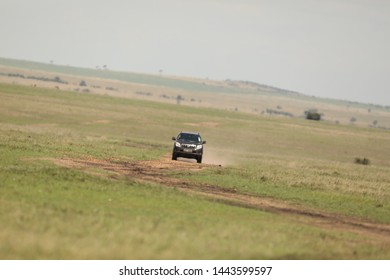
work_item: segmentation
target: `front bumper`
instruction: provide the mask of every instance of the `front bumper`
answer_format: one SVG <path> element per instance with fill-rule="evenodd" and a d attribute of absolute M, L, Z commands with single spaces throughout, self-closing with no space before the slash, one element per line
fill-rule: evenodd
<path fill-rule="evenodd" d="M 193 158 L 197 158 L 203 154 L 203 149 L 197 149 L 199 150 L 194 149 L 179 147 L 174 147 L 173 152 L 178 157 Z"/>

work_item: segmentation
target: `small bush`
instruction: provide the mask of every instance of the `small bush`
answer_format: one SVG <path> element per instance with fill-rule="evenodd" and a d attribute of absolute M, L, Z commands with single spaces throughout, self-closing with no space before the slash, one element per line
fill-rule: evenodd
<path fill-rule="evenodd" d="M 309 110 L 304 112 L 306 117 L 306 119 L 310 120 L 314 120 L 318 121 L 321 120 L 322 114 L 317 112 L 317 110 L 313 109 Z"/>
<path fill-rule="evenodd" d="M 356 159 L 355 157 L 355 163 L 357 164 L 368 165 L 370 164 L 370 160 L 366 158 L 364 158 L 362 159 L 357 157 Z"/>

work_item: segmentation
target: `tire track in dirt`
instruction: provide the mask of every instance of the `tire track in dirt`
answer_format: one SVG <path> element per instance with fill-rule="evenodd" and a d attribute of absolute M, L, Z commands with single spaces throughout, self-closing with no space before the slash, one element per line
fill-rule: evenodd
<path fill-rule="evenodd" d="M 66 158 L 50 160 L 57 164 L 65 167 L 81 169 L 87 172 L 94 172 L 90 170 L 100 169 L 111 172 L 117 175 L 128 177 L 138 180 L 157 183 L 168 187 L 175 188 L 188 193 L 201 195 L 208 199 L 229 205 L 254 209 L 275 213 L 288 215 L 301 221 L 329 229 L 344 230 L 362 234 L 366 236 L 374 237 L 378 241 L 390 242 L 390 225 L 345 216 L 311 209 L 283 201 L 247 193 L 242 193 L 232 189 L 227 189 L 219 186 L 207 184 L 191 182 L 181 179 L 171 177 L 168 172 L 177 171 L 181 171 L 196 172 L 200 170 L 214 166 L 206 164 L 198 164 L 186 161 L 173 161 L 166 157 L 160 160 L 127 162 L 114 160 L 108 161 L 93 159 L 74 159 Z"/>

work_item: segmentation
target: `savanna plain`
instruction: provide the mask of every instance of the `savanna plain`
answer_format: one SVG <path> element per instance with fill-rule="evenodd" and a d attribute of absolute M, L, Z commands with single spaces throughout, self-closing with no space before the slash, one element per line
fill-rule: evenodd
<path fill-rule="evenodd" d="M 0 259 L 390 259 L 390 131 L 381 129 L 294 118 L 269 117 L 214 108 L 207 108 L 112 96 L 2 83 L 0 91 Z M 190 160 L 171 161 L 172 137 L 181 131 L 199 131 L 206 141 L 203 164 Z M 370 164 L 357 164 L 356 158 L 367 158 Z"/>

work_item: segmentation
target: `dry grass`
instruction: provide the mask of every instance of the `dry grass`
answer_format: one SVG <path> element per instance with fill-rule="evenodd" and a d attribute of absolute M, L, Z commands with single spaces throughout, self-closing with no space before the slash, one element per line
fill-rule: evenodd
<path fill-rule="evenodd" d="M 64 91 L 86 91 L 93 93 L 118 97 L 162 102 L 172 104 L 176 104 L 179 94 L 183 99 L 180 104 L 194 107 L 207 108 L 216 108 L 231 111 L 235 111 L 268 116 L 265 110 L 269 109 L 291 113 L 296 117 L 303 117 L 306 110 L 315 108 L 324 115 L 323 119 L 329 122 L 347 125 L 372 126 L 376 120 L 376 126 L 390 128 L 390 111 L 373 105 L 363 104 L 357 104 L 345 101 L 341 101 L 322 99 L 307 96 L 290 94 L 282 94 L 277 91 L 272 92 L 265 89 L 243 83 L 232 83 L 228 81 L 215 81 L 204 79 L 151 75 L 144 75 L 151 80 L 167 80 L 166 84 L 162 85 L 150 83 L 145 78 L 145 82 L 127 80 L 125 73 L 106 71 L 108 72 L 83 69 L 89 74 L 81 76 L 72 74 L 71 68 L 65 70 L 59 66 L 56 73 L 40 70 L 38 64 L 35 64 L 36 69 L 26 69 L 7 66 L 0 66 L 0 73 L 16 73 L 28 76 L 40 76 L 52 78 L 59 76 L 69 84 L 61 84 L 14 77 L 0 76 L 0 82 L 4 82 L 32 86 L 55 88 Z M 196 90 L 179 87 L 182 82 L 195 85 Z M 79 87 L 81 80 L 86 81 L 87 87 Z M 357 120 L 351 124 L 352 118 Z M 79 71 L 75 67 L 74 72 Z M 106 76 L 111 78 L 101 78 Z M 48 68 L 41 66 L 42 69 Z"/>

